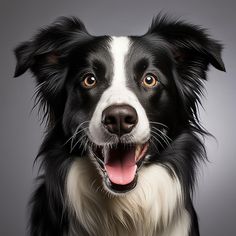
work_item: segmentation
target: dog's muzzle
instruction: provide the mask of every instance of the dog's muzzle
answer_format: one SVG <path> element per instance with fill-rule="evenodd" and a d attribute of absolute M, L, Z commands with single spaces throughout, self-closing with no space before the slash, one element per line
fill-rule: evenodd
<path fill-rule="evenodd" d="M 148 142 L 142 143 L 127 142 L 122 139 L 123 137 L 128 136 L 126 137 L 132 136 L 132 132 L 136 126 L 138 122 L 138 115 L 135 109 L 131 106 L 127 104 L 116 104 L 108 107 L 103 110 L 101 122 L 107 133 L 111 135 L 116 137 L 119 141 L 109 145 L 101 146 L 96 146 L 93 151 L 97 160 L 99 163 L 103 171 L 105 176 L 104 180 L 106 185 L 111 192 L 123 193 L 129 191 L 135 187 L 137 182 L 137 172 L 142 163 L 148 148 Z"/>

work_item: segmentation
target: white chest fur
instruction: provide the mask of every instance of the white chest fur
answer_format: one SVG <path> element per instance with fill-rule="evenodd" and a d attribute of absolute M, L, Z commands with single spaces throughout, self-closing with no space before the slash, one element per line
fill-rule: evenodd
<path fill-rule="evenodd" d="M 139 173 L 138 183 L 135 189 L 128 193 L 122 196 L 112 196 L 104 190 L 101 178 L 92 162 L 89 158 L 79 158 L 72 164 L 67 177 L 67 186 L 68 206 L 71 212 L 89 234 L 91 236 L 158 236 L 187 236 L 190 225 L 190 218 L 183 206 L 181 188 L 180 184 L 177 178 L 171 177 L 165 168 L 159 165 L 154 165 L 142 168 Z M 71 235 L 76 235 L 76 224 L 71 224 Z"/>

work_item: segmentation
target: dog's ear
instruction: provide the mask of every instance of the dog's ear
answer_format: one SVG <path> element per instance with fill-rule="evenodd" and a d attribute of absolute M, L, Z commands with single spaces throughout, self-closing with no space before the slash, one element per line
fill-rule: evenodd
<path fill-rule="evenodd" d="M 17 61 L 17 63 L 15 71 L 14 77 L 17 77 L 21 75 L 30 67 L 31 59 L 32 50 L 30 44 L 32 43 L 28 42 L 25 42 L 18 46 L 15 50 L 15 54 Z"/>
<path fill-rule="evenodd" d="M 222 71 L 225 71 L 225 67 L 221 57 L 222 45 L 218 42 L 207 35 L 206 30 L 198 26 L 187 23 L 181 20 L 172 19 L 165 15 L 159 14 L 153 21 L 148 31 L 145 35 L 147 37 L 157 38 L 165 42 L 170 49 L 174 57 L 174 61 L 176 65 L 176 71 L 173 71 L 174 75 L 174 79 L 179 96 L 178 97 L 179 104 L 183 108 L 178 110 L 181 111 L 183 119 L 190 124 L 195 124 L 195 128 L 197 128 L 203 132 L 202 128 L 198 124 L 198 104 L 202 102 L 200 98 L 203 93 L 203 89 L 204 85 L 201 81 L 207 79 L 206 74 L 209 64 Z"/>
<path fill-rule="evenodd" d="M 207 35 L 206 30 L 198 26 L 190 24 L 180 20 L 171 19 L 166 15 L 159 15 L 154 18 L 150 27 L 147 34 L 156 34 L 166 40 L 171 47 L 176 60 L 180 64 L 189 60 L 195 60 L 204 63 L 203 69 L 207 69 L 207 66 L 209 63 L 219 70 L 225 71 L 225 67 L 221 57 L 222 45 L 215 40 L 212 39 Z"/>
<path fill-rule="evenodd" d="M 64 17 L 60 18 L 48 27 L 40 30 L 33 39 L 20 45 L 15 49 L 15 53 L 17 61 L 15 72 L 15 78 L 21 75 L 29 69 L 31 70 L 35 77 L 38 85 L 36 93 L 36 102 L 40 104 L 46 116 L 48 115 L 55 118 L 55 115 L 62 112 L 63 104 L 63 93 L 64 83 L 67 75 L 68 61 L 67 59 L 70 54 L 71 50 L 86 41 L 91 37 L 88 33 L 84 25 L 80 20 L 73 17 L 69 18 Z"/>
<path fill-rule="evenodd" d="M 34 74 L 35 72 L 37 77 L 37 66 L 54 65 L 60 64 L 60 59 L 64 57 L 68 52 L 74 44 L 79 43 L 83 37 L 89 36 L 89 35 L 83 23 L 78 19 L 74 17 L 69 18 L 65 17 L 61 17 L 53 23 L 48 27 L 40 30 L 35 36 L 32 40 L 23 43 L 18 46 L 15 50 L 15 54 L 17 61 L 14 78 L 23 74 L 27 69 L 31 69 Z"/>

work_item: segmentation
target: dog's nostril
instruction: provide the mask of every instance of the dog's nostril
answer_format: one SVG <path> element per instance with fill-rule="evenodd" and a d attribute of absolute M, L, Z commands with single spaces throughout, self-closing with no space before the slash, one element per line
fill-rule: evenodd
<path fill-rule="evenodd" d="M 135 124 L 136 120 L 135 122 L 135 117 L 133 116 L 128 116 L 126 117 L 125 118 L 125 123 L 133 125 L 131 124 Z"/>
<path fill-rule="evenodd" d="M 132 107 L 128 105 L 114 105 L 107 108 L 103 111 L 102 118 L 102 122 L 107 130 L 111 133 L 114 133 L 120 136 L 127 133 L 131 132 L 137 123 L 138 118 L 136 110 Z"/>
<path fill-rule="evenodd" d="M 116 121 L 116 117 L 112 116 L 109 116 L 105 117 L 103 124 L 104 123 L 108 125 L 109 124 L 114 124 L 118 121 Z"/>

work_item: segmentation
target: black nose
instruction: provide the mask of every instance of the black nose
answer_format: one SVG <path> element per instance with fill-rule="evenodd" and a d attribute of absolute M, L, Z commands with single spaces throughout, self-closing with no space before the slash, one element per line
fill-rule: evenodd
<path fill-rule="evenodd" d="M 128 105 L 113 105 L 108 107 L 103 111 L 102 116 L 102 122 L 106 129 L 111 133 L 117 134 L 118 136 L 122 136 L 122 135 L 130 132 L 134 128 L 137 123 L 138 119 L 136 110 L 132 107 Z"/>

